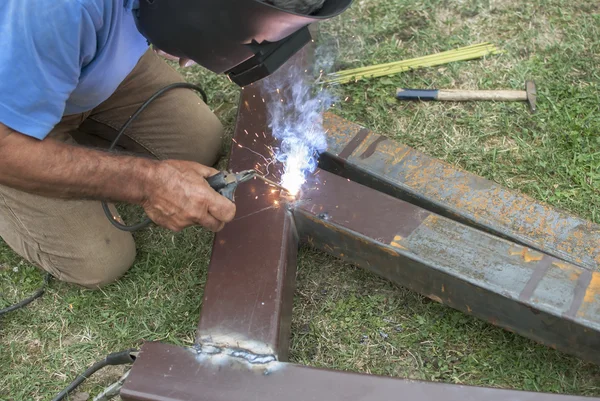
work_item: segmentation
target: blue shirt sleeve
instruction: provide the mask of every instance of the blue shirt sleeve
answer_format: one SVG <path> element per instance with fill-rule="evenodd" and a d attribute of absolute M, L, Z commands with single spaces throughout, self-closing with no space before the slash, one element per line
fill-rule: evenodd
<path fill-rule="evenodd" d="M 16 131 L 42 140 L 62 118 L 67 100 L 78 83 L 82 67 L 93 59 L 96 49 L 96 30 L 95 23 L 99 21 L 77 0 L 60 0 L 50 1 L 28 0 L 2 0 L 0 7 L 0 122 Z"/>

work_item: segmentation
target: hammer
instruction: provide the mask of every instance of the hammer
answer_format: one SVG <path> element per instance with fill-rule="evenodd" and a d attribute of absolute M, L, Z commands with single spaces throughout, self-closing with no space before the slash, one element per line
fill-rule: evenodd
<path fill-rule="evenodd" d="M 444 101 L 527 101 L 532 112 L 536 112 L 536 100 L 537 96 L 535 83 L 532 81 L 525 81 L 525 90 L 467 90 L 445 89 L 407 89 L 397 88 L 396 98 L 400 100 L 420 100 L 429 101 L 433 100 Z"/>

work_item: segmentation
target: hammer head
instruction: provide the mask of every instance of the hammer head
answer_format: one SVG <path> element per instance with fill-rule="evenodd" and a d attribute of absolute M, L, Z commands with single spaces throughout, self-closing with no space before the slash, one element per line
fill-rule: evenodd
<path fill-rule="evenodd" d="M 536 86 L 534 81 L 526 81 L 525 86 L 526 93 L 527 95 L 527 99 L 531 112 L 535 112 L 536 111 L 536 107 L 537 95 Z"/>

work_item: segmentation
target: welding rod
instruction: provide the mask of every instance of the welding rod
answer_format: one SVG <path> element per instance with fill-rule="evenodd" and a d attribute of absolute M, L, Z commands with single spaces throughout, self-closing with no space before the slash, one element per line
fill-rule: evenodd
<path fill-rule="evenodd" d="M 265 177 L 260 174 L 256 174 L 255 177 L 260 179 L 270 185 L 276 187 L 289 193 L 289 190 L 273 181 Z"/>

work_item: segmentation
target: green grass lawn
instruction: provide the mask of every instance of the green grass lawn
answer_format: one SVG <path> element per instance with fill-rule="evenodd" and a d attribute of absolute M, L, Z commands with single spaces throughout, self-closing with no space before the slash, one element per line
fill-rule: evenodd
<path fill-rule="evenodd" d="M 337 102 L 335 113 L 472 172 L 600 224 L 600 3 L 582 0 L 492 1 L 468 0 L 356 0 L 351 9 L 340 18 L 322 25 L 319 40 L 325 53 L 336 57 L 335 70 L 414 57 L 487 40 L 505 50 L 505 54 L 336 87 L 334 92 L 347 102 Z M 298 286 L 295 298 L 291 360 L 314 366 L 445 382 L 600 396 L 600 368 L 542 346 L 445 307 L 315 251 L 302 249 L 299 257 Z M 89 364 L 110 352 L 140 345 L 142 340 L 158 340 L 180 345 L 193 344 L 213 236 L 200 229 L 189 229 L 178 235 L 155 227 L 136 234 L 139 251 L 137 263 L 121 281 L 95 293 L 53 281 L 46 295 L 25 309 L 6 316 L 0 323 L 0 400 L 48 400 Z M 535 79 L 539 87 L 538 114 L 531 115 L 522 103 L 399 103 L 392 98 L 396 87 L 447 88 L 522 88 L 525 79 Z M 42 283 L 41 274 L 0 244 L 0 308 L 24 297 Z M 224 78 L 203 72 L 197 67 L 184 71 L 185 77 L 208 88 L 212 107 L 232 131 L 239 91 Z M 92 394 L 119 378 L 123 368 L 108 369 L 89 380 L 81 389 Z"/>

